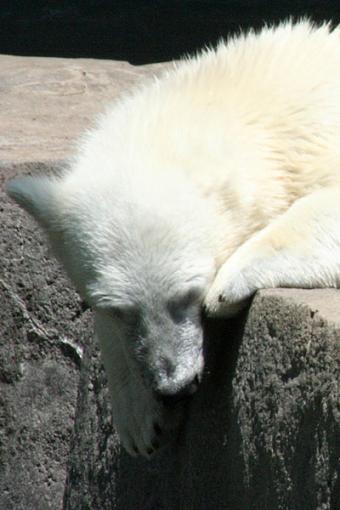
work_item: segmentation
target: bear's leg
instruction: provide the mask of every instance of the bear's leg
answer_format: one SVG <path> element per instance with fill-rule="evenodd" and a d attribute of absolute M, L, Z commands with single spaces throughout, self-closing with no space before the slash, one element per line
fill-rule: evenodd
<path fill-rule="evenodd" d="M 152 395 L 151 391 L 146 388 L 139 373 L 131 362 L 120 338 L 115 337 L 112 320 L 105 313 L 95 313 L 95 330 L 99 343 L 103 362 L 107 376 L 112 408 L 113 421 L 121 442 L 127 452 L 134 456 L 140 454 L 148 458 L 158 446 L 160 441 L 159 434 L 163 426 L 159 405 Z"/>
<path fill-rule="evenodd" d="M 255 234 L 236 250 L 233 254 L 220 268 L 205 300 L 205 305 L 208 315 L 230 317 L 238 312 L 247 302 L 247 300 L 257 289 L 279 287 L 294 287 L 311 288 L 336 287 L 340 286 L 340 187 L 321 189 L 299 199 L 283 214 L 271 222 L 267 227 Z"/>

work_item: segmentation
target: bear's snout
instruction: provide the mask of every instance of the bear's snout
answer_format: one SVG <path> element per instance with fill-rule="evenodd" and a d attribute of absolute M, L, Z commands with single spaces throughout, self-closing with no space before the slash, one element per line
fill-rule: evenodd
<path fill-rule="evenodd" d="M 168 407 L 172 407 L 176 405 L 180 402 L 187 400 L 195 394 L 198 389 L 200 382 L 200 378 L 197 374 L 193 379 L 178 389 L 178 388 L 174 391 L 170 391 L 166 388 L 159 390 L 154 391 L 157 399 L 162 402 L 164 406 Z"/>

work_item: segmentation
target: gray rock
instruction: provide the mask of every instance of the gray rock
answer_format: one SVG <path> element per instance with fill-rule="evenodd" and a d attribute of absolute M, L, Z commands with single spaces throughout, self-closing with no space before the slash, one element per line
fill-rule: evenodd
<path fill-rule="evenodd" d="M 83 313 L 80 300 L 70 288 L 60 268 L 47 255 L 46 244 L 35 224 L 0 192 L 1 233 L 0 248 L 0 416 L 0 508 L 8 510 L 31 510 L 61 509 L 65 476 L 65 467 L 73 425 L 82 345 L 89 336 L 90 317 L 88 313 Z"/>
<path fill-rule="evenodd" d="M 112 428 L 104 375 L 99 364 L 95 345 L 88 350 L 82 370 L 74 440 L 72 447 L 63 510 L 87 509 L 152 510 L 246 510 L 336 510 L 340 504 L 339 458 L 340 452 L 339 365 L 340 329 L 340 292 L 335 290 L 314 291 L 278 289 L 259 292 L 248 313 L 236 321 L 206 323 L 206 351 L 207 367 L 204 381 L 188 412 L 186 426 L 177 439 L 150 461 L 130 459 L 119 447 L 119 442 Z"/>
<path fill-rule="evenodd" d="M 96 114 L 104 110 L 108 104 L 124 91 L 128 90 L 145 77 L 161 72 L 165 65 L 157 64 L 139 67 L 133 66 L 125 62 L 115 62 L 106 60 L 20 57 L 0 55 L 0 89 L 2 99 L 0 113 L 0 160 L 17 164 L 23 162 L 56 161 L 71 156 L 75 151 L 75 139 L 94 123 Z"/>

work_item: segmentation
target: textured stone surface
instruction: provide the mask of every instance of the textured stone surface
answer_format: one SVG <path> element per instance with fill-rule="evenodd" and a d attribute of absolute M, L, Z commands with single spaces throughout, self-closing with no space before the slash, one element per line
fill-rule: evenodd
<path fill-rule="evenodd" d="M 0 508 L 8 510 L 47 509 L 61 509 L 65 476 L 65 466 L 73 424 L 82 343 L 89 337 L 89 313 L 83 313 L 81 302 L 67 283 L 60 268 L 48 256 L 45 242 L 35 224 L 8 199 L 2 191 L 0 195 L 0 216 L 1 226 L 0 249 L 0 455 Z"/>
<path fill-rule="evenodd" d="M 74 142 L 77 137 L 93 124 L 96 114 L 101 111 L 122 92 L 129 89 L 140 80 L 148 75 L 160 72 L 164 65 L 153 65 L 140 67 L 132 66 L 125 62 L 116 62 L 101 60 L 24 57 L 0 55 L 1 106 L 0 111 L 0 161 L 17 163 L 22 162 L 56 161 L 72 155 L 74 151 Z"/>
<path fill-rule="evenodd" d="M 248 510 L 336 510 L 340 504 L 340 487 L 339 472 L 340 438 L 339 379 L 340 319 L 331 313 L 329 318 L 327 302 L 335 310 L 340 310 L 340 292 L 335 290 L 309 291 L 280 289 L 263 291 L 257 295 L 248 315 L 236 321 L 206 324 L 206 349 L 207 367 L 205 379 L 189 410 L 186 428 L 176 441 L 151 461 L 131 459 L 119 449 L 119 442 L 112 432 L 104 376 L 98 365 L 98 357 L 92 355 L 94 346 L 88 351 L 81 375 L 82 382 L 76 419 L 76 433 L 71 452 L 70 466 L 65 496 L 65 510 L 82 509 L 205 510 L 213 509 Z"/>

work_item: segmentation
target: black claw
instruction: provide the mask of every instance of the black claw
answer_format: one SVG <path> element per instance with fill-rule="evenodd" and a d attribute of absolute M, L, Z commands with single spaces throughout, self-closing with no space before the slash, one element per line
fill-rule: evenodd
<path fill-rule="evenodd" d="M 222 294 L 221 293 L 218 297 L 218 302 L 220 302 L 220 303 L 224 301 L 225 300 Z"/>
<path fill-rule="evenodd" d="M 162 430 L 158 423 L 155 423 L 154 426 L 154 430 L 157 436 L 160 436 L 162 434 Z"/>
<path fill-rule="evenodd" d="M 147 454 L 150 455 L 155 451 L 151 448 L 148 448 L 147 450 Z"/>
<path fill-rule="evenodd" d="M 139 452 L 138 448 L 134 445 L 133 446 L 133 450 L 138 456 Z"/>

